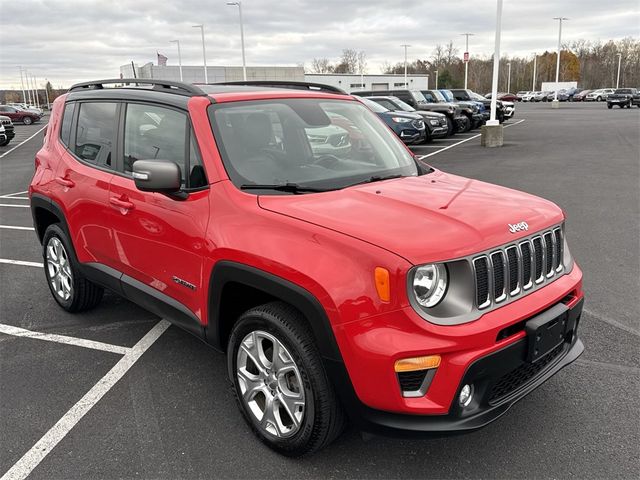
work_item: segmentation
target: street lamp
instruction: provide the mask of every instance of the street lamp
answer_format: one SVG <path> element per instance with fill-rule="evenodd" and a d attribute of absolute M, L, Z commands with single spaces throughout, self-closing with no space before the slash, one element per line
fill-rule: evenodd
<path fill-rule="evenodd" d="M 49 84 L 48 79 L 45 78 L 45 90 L 47 105 L 47 109 L 50 110 L 50 103 L 48 91 L 48 88 L 47 88 Z"/>
<path fill-rule="evenodd" d="M 411 45 L 405 44 L 403 44 L 402 47 L 404 47 L 404 78 L 405 88 L 408 88 L 407 69 L 407 51 L 408 47 L 411 47 Z"/>
<path fill-rule="evenodd" d="M 474 36 L 474 34 L 472 33 L 464 33 L 460 35 L 467 37 L 466 38 L 466 43 L 464 55 L 465 71 L 464 84 L 464 88 L 467 89 L 468 72 L 469 52 L 469 36 Z"/>
<path fill-rule="evenodd" d="M 559 75 L 560 62 L 561 48 L 562 22 L 569 19 L 565 17 L 555 17 L 552 19 L 560 21 L 559 22 L 558 47 L 557 48 L 557 58 L 555 87 L 554 98 L 553 102 L 556 102 L 551 106 L 555 106 L 557 108 L 558 104 L 557 95 L 558 91 Z"/>
<path fill-rule="evenodd" d="M 435 70 L 435 88 L 437 91 L 438 87 L 438 70 Z"/>
<path fill-rule="evenodd" d="M 536 76 L 537 58 L 537 54 L 538 53 L 534 52 L 533 75 L 532 86 L 532 91 L 535 91 L 536 81 Z"/>
<path fill-rule="evenodd" d="M 241 0 L 236 2 L 227 2 L 227 6 L 238 6 L 239 12 L 240 29 L 241 37 L 242 60 L 243 74 L 243 78 L 245 82 L 247 79 L 246 67 L 245 54 L 245 47 L 244 40 L 243 25 L 242 8 L 242 4 Z"/>
<path fill-rule="evenodd" d="M 178 54 L 179 68 L 180 80 L 182 83 L 183 79 L 183 72 L 182 67 L 181 56 L 180 41 L 178 40 L 172 40 L 168 42 L 171 43 L 176 43 L 177 45 Z"/>
<path fill-rule="evenodd" d="M 24 86 L 23 77 L 23 70 L 21 66 L 17 67 L 19 68 L 21 81 L 21 86 L 23 97 L 23 101 L 26 105 L 28 103 Z"/>
<path fill-rule="evenodd" d="M 510 93 L 510 86 L 511 68 L 511 62 L 509 62 L 507 63 L 508 71 L 508 76 L 507 89 L 507 93 Z"/>
<path fill-rule="evenodd" d="M 208 84 L 207 66 L 206 61 L 206 52 L 205 45 L 204 32 L 204 28 L 203 24 L 198 24 L 200 25 L 194 25 L 193 28 L 200 28 L 201 30 L 202 46 L 203 54 L 204 74 L 205 84 Z"/>
<path fill-rule="evenodd" d="M 36 102 L 36 107 L 39 108 L 40 108 L 39 100 L 38 95 L 37 81 L 35 75 L 31 75 L 32 84 L 34 89 L 34 94 Z"/>
<path fill-rule="evenodd" d="M 618 59 L 617 79 L 616 82 L 616 89 L 619 88 L 620 73 L 621 65 L 621 58 L 622 54 L 621 53 L 617 53 Z"/>
<path fill-rule="evenodd" d="M 501 20 L 503 0 L 497 0 L 496 26 L 495 35 L 495 45 L 493 63 L 492 85 L 492 89 L 490 113 L 490 120 L 486 122 L 486 125 L 491 126 L 498 126 L 500 124 L 496 117 L 498 82 L 499 71 L 500 53 L 501 24 Z"/>

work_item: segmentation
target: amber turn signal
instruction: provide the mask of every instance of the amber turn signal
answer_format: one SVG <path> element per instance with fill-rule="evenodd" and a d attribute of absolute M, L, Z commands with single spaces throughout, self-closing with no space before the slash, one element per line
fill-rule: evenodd
<path fill-rule="evenodd" d="M 396 361 L 394 366 L 395 372 L 406 372 L 423 370 L 436 368 L 440 365 L 441 357 L 438 355 L 432 355 L 428 356 L 424 356 L 402 359 Z"/>
<path fill-rule="evenodd" d="M 376 267 L 374 274 L 376 289 L 379 297 L 381 301 L 386 302 L 390 302 L 390 278 L 389 271 L 382 267 Z"/>

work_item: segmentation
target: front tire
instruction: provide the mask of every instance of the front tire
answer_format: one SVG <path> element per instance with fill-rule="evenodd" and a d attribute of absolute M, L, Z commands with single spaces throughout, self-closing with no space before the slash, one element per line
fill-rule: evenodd
<path fill-rule="evenodd" d="M 608 109 L 612 109 L 613 105 L 611 104 L 607 104 Z"/>
<path fill-rule="evenodd" d="M 56 224 L 52 224 L 46 229 L 43 239 L 43 246 L 44 268 L 48 286 L 56 302 L 66 311 L 75 313 L 90 309 L 99 304 L 103 296 L 104 290 L 86 279 L 79 270 L 77 260 L 70 241 L 64 231 Z"/>
<path fill-rule="evenodd" d="M 23 124 L 26 125 L 31 125 L 33 123 L 33 119 L 31 117 L 27 116 L 26 115 L 23 119 Z"/>
<path fill-rule="evenodd" d="M 282 302 L 273 302 L 250 309 L 244 313 L 233 327 L 227 350 L 227 360 L 229 375 L 237 402 L 245 420 L 262 442 L 274 450 L 287 456 L 296 457 L 318 450 L 332 442 L 344 429 L 345 417 L 341 406 L 324 370 L 318 349 L 302 315 L 294 308 Z"/>
<path fill-rule="evenodd" d="M 453 120 L 449 117 L 447 115 L 447 136 L 452 136 L 455 132 L 455 128 Z"/>

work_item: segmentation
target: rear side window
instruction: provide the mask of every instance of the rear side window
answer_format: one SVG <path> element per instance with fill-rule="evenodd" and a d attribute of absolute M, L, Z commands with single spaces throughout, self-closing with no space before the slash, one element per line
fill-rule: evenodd
<path fill-rule="evenodd" d="M 79 105 L 79 110 L 74 150 L 75 155 L 87 162 L 108 168 L 112 168 L 112 154 L 116 128 L 116 119 L 117 103 L 83 103 Z"/>
<path fill-rule="evenodd" d="M 67 103 L 64 108 L 62 122 L 60 132 L 60 137 L 61 141 L 65 146 L 69 147 L 70 141 L 71 130 L 71 126 L 75 109 L 76 103 Z"/>

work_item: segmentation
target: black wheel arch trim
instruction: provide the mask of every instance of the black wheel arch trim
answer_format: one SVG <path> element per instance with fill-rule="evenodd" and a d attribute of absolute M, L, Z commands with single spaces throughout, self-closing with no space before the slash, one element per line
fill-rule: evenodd
<path fill-rule="evenodd" d="M 206 330 L 207 342 L 221 350 L 226 350 L 220 337 L 222 319 L 221 314 L 222 293 L 226 284 L 232 282 L 249 286 L 288 303 L 298 309 L 307 319 L 315 337 L 318 347 L 323 358 L 334 360 L 342 362 L 342 358 L 329 320 L 323 307 L 316 297 L 309 291 L 283 278 L 251 266 L 233 261 L 221 260 L 214 265 L 209 282 L 209 320 Z"/>

